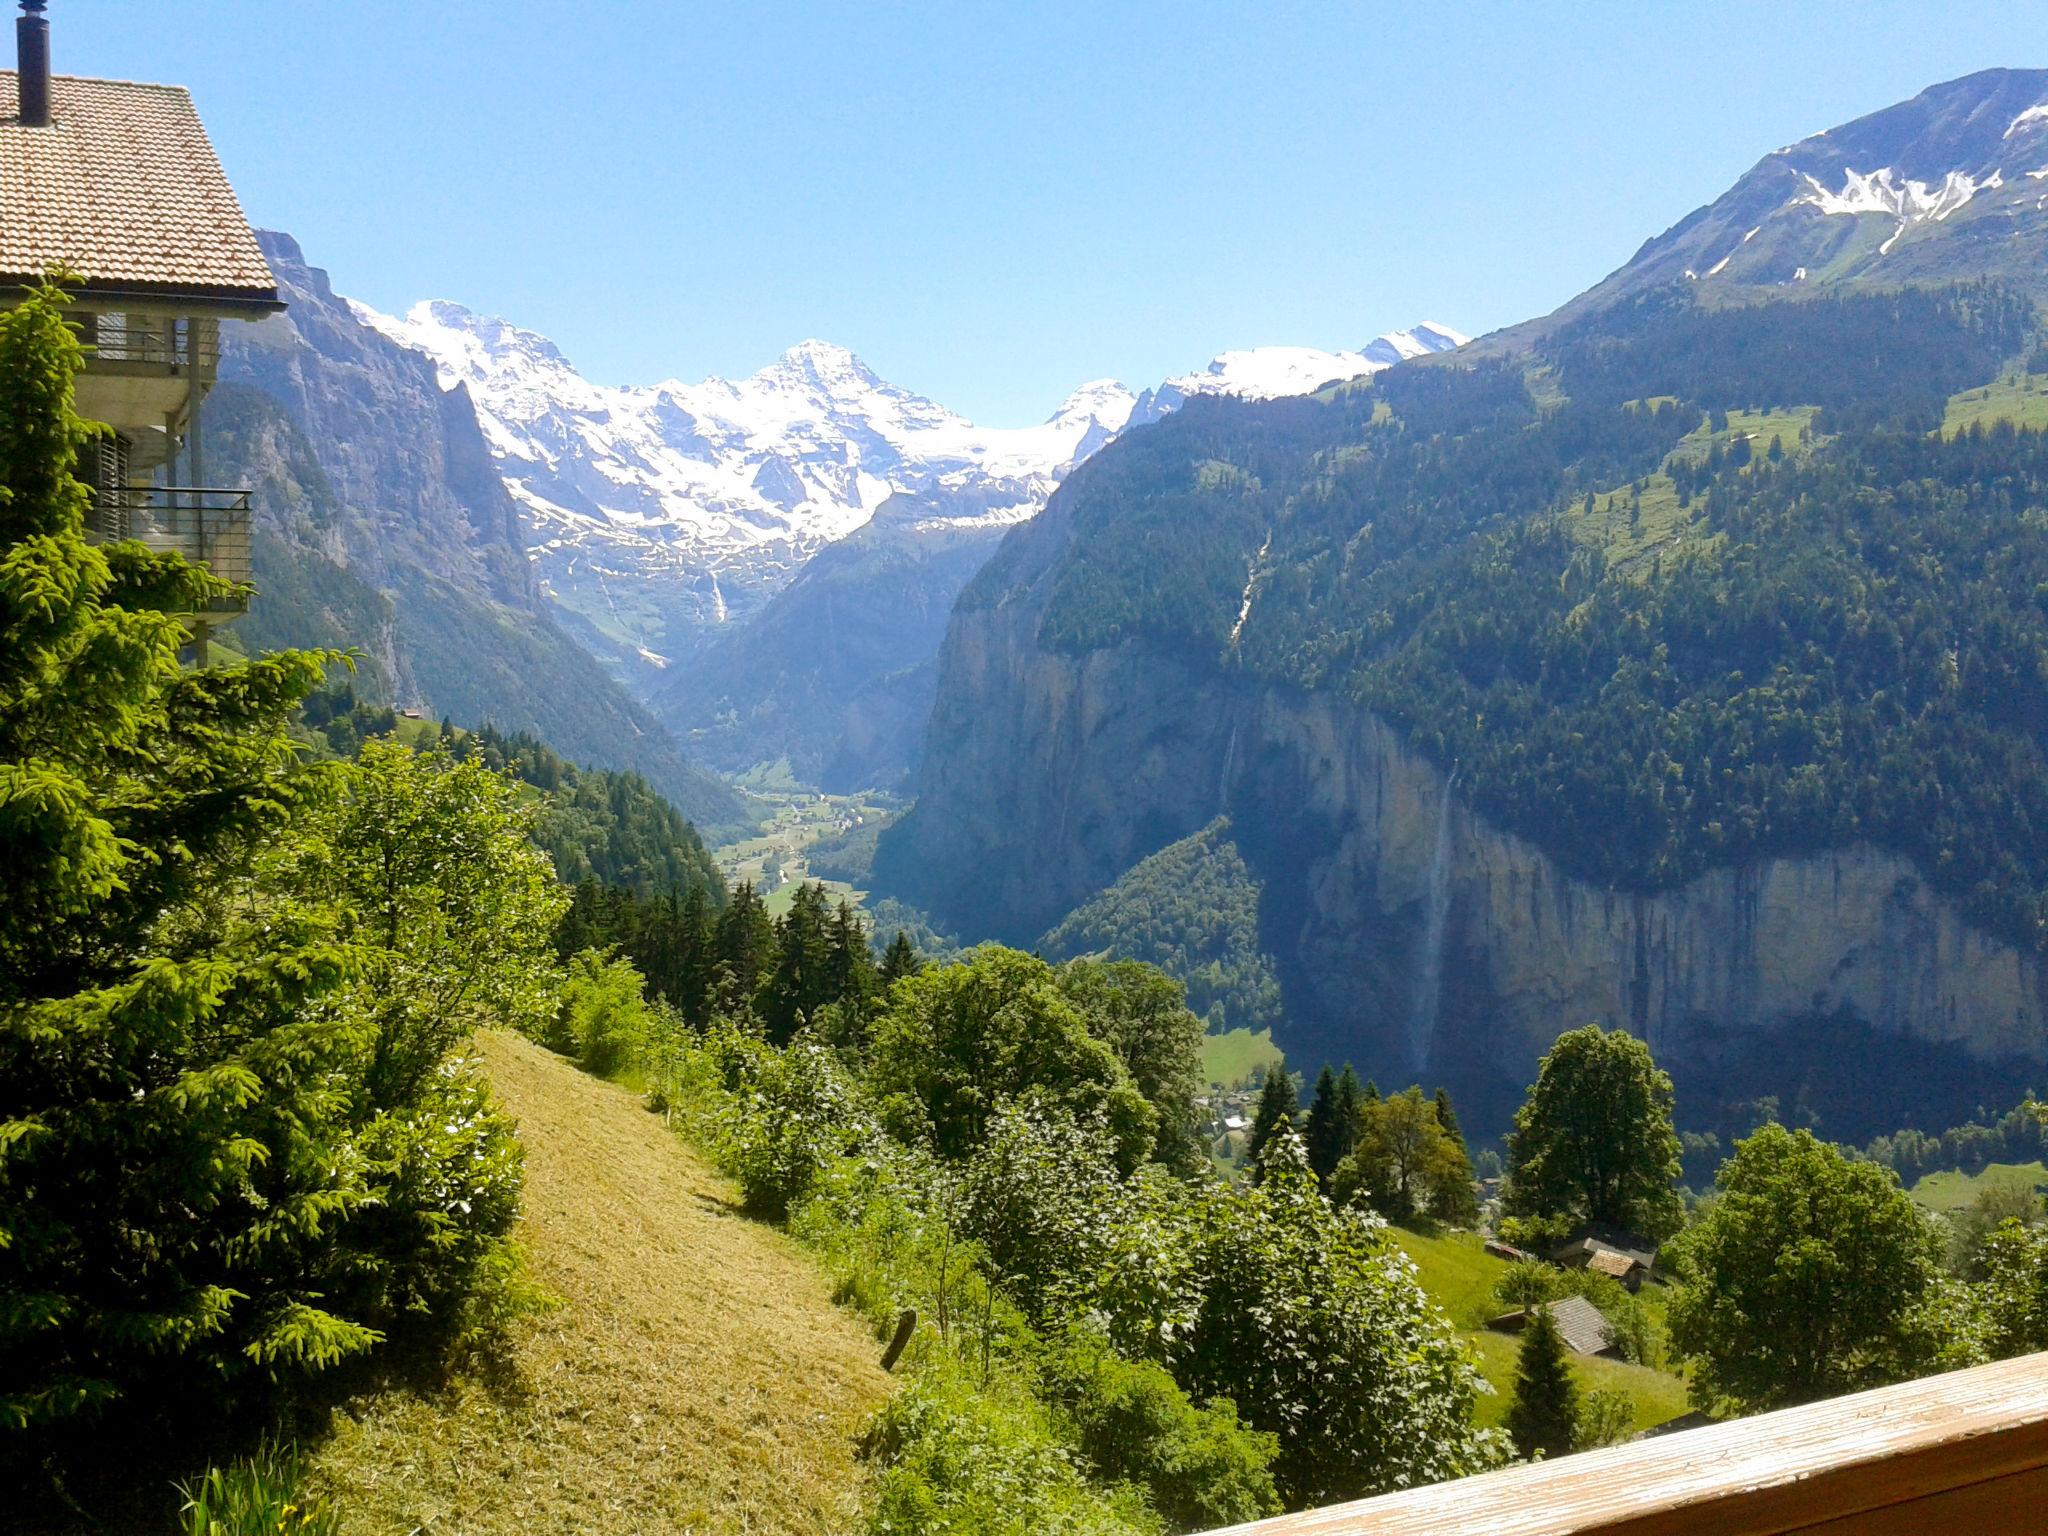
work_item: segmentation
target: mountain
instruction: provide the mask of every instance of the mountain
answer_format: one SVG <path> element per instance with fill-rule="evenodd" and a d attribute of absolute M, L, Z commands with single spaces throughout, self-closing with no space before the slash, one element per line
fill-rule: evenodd
<path fill-rule="evenodd" d="M 1704 1120 L 1727 1082 L 1773 1080 L 1790 1104 L 1811 1074 L 1854 1075 L 1866 1099 L 1931 1119 L 2003 1098 L 2048 1060 L 2048 462 L 2048 335 L 2008 258 L 2045 237 L 2048 212 L 2000 199 L 1913 222 L 1892 247 L 1780 181 L 1770 209 L 1751 203 L 1762 169 L 1557 314 L 1457 352 L 1299 399 L 1199 400 L 1098 452 L 963 590 L 943 644 L 913 810 L 880 836 L 872 882 L 953 930 L 1029 943 L 1157 852 L 1228 815 L 1283 993 L 1289 1060 L 1350 1059 L 1385 1082 L 1442 1081 L 1497 1125 L 1557 1032 L 1593 1019 L 1644 1034 L 1680 1078 L 1680 1102 Z M 1795 147 L 1797 164 L 1922 181 L 1932 166 L 1977 173 L 1994 143 L 2047 161 L 2048 77 L 1993 71 Z M 1847 275 L 1721 288 L 1684 272 L 1776 214 L 1758 248 L 1847 230 L 1871 249 Z M 1882 265 L 1910 251 L 1919 284 L 1885 283 Z"/>
<path fill-rule="evenodd" d="M 574 618 L 582 632 L 639 675 L 692 655 L 721 627 L 750 617 L 819 550 L 865 524 L 892 494 L 920 494 L 938 519 L 996 528 L 1033 516 L 1063 471 L 1122 428 L 1134 400 L 1110 381 L 1081 386 L 1043 424 L 1012 430 L 978 428 L 942 406 L 883 381 L 844 348 L 806 340 L 748 379 L 634 388 L 592 384 L 543 336 L 438 299 L 414 306 L 402 320 L 354 306 L 364 322 L 434 360 L 443 388 L 463 387 L 475 403 L 498 467 L 527 520 L 529 543 L 541 588 Z"/>
<path fill-rule="evenodd" d="M 255 488 L 254 563 L 259 595 L 235 631 L 249 645 L 337 645 L 363 648 L 360 692 L 469 724 L 535 732 L 577 762 L 640 772 L 700 826 L 731 826 L 747 818 L 738 794 L 684 759 L 671 736 L 554 620 L 528 561 L 519 509 L 506 491 L 466 391 L 443 391 L 428 360 L 365 325 L 288 235 L 259 236 L 289 309 L 256 324 L 224 327 L 220 380 L 208 408 L 209 461 L 223 482 Z"/>
<path fill-rule="evenodd" d="M 1225 394 L 1255 399 L 1300 392 L 1459 345 L 1467 338 L 1434 323 L 1381 336 L 1355 352 L 1274 346 L 1222 353 L 1202 372 L 1167 381 L 1137 397 L 1112 380 L 1083 384 L 1042 424 L 1020 429 L 981 429 L 932 401 L 885 382 L 845 349 L 809 340 L 747 380 L 625 388 L 589 383 L 546 337 L 437 299 L 394 318 L 354 304 L 362 322 L 433 360 L 442 387 L 468 392 L 507 486 L 524 511 L 537 578 L 569 624 L 701 758 L 729 771 L 786 757 L 800 777 L 839 787 L 897 783 L 908 770 L 931 696 L 932 664 L 954 597 L 1011 527 L 1036 515 L 1061 478 L 1129 426 L 1159 419 L 1192 397 Z"/>
<path fill-rule="evenodd" d="M 1909 100 L 1771 152 L 1717 199 L 1643 245 L 1626 266 L 1557 313 L 1565 321 L 1662 286 L 1697 286 L 1702 302 L 1738 301 L 1763 288 L 1785 296 L 1844 285 L 1890 285 L 1967 278 L 1998 278 L 2038 297 L 2048 293 L 2048 234 L 2039 215 L 2048 209 L 2048 70 L 1999 69 L 1934 86 Z"/>
<path fill-rule="evenodd" d="M 1221 353 L 1202 371 L 1172 378 L 1138 396 L 1130 414 L 1129 427 L 1156 421 L 1195 396 L 1217 395 L 1259 400 L 1313 392 L 1328 383 L 1365 376 L 1404 361 L 1453 350 L 1467 344 L 1471 338 L 1434 322 L 1425 322 L 1409 330 L 1383 334 L 1357 351 L 1331 352 L 1309 347 L 1272 345 Z"/>

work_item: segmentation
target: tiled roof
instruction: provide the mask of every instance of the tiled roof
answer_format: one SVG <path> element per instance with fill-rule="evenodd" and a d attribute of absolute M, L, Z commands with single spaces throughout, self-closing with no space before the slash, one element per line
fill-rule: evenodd
<path fill-rule="evenodd" d="M 1633 1270 L 1641 1267 L 1641 1261 L 1617 1250 L 1604 1248 L 1592 1253 L 1586 1267 L 1594 1272 L 1618 1279 L 1623 1279 Z"/>
<path fill-rule="evenodd" d="M 1604 1317 L 1585 1297 L 1569 1296 L 1548 1304 L 1548 1308 L 1567 1345 L 1576 1352 L 1585 1355 L 1597 1355 L 1613 1346 L 1613 1335 Z"/>
<path fill-rule="evenodd" d="M 218 302 L 276 304 L 276 284 L 186 91 L 181 87 L 57 76 L 52 79 L 52 124 L 36 128 L 19 126 L 16 74 L 0 70 L 0 284 L 33 281 L 54 261 L 83 274 L 89 288 L 202 295 Z"/>

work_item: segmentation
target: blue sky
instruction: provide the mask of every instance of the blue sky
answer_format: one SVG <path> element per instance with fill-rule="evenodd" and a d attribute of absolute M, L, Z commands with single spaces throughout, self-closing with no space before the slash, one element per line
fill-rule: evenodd
<path fill-rule="evenodd" d="M 58 70 L 188 84 L 253 221 L 293 232 L 341 290 L 389 310 L 426 296 L 453 298 L 551 335 L 587 376 L 616 384 L 748 373 L 812 334 L 852 347 L 883 375 L 993 425 L 1039 420 L 1081 380 L 1115 375 L 1138 389 L 1231 347 L 1281 341 L 1339 347 L 1426 317 L 1475 333 L 1555 308 L 1777 146 L 1978 68 L 2048 64 L 2039 8 L 2020 4 L 1203 4 L 695 4 L 616 0 L 52 0 Z"/>

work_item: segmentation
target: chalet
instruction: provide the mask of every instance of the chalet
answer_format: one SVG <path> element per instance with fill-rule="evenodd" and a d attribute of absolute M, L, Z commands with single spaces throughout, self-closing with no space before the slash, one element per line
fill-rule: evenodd
<path fill-rule="evenodd" d="M 1583 1297 L 1572 1296 L 1545 1304 L 1567 1346 L 1575 1353 L 1586 1356 L 1620 1358 L 1620 1352 L 1612 1329 L 1598 1309 Z M 1505 1333 L 1521 1333 L 1530 1321 L 1531 1309 L 1519 1309 L 1493 1318 L 1487 1326 L 1492 1330 Z"/>
<path fill-rule="evenodd" d="M 1637 1241 L 1618 1234 L 1586 1233 L 1551 1251 L 1550 1260 L 1561 1267 L 1591 1270 L 1617 1280 L 1634 1293 L 1653 1274 L 1654 1252 L 1648 1248 L 1632 1245 Z"/>
<path fill-rule="evenodd" d="M 21 0 L 15 71 L 0 71 L 0 305 L 14 302 L 57 266 L 77 276 L 70 315 L 88 351 L 75 389 L 78 413 L 112 428 L 80 470 L 94 493 L 87 533 L 96 540 L 132 539 L 183 555 L 238 583 L 250 577 L 250 498 L 247 489 L 214 486 L 206 474 L 201 407 L 216 378 L 222 324 L 254 321 L 283 310 L 276 283 L 184 88 L 53 74 L 45 0 Z M 242 611 L 236 599 L 186 617 L 201 657 L 209 631 Z"/>

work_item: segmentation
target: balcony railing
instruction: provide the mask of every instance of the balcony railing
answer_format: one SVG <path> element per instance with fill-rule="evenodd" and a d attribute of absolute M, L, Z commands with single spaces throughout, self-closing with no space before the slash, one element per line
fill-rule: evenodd
<path fill-rule="evenodd" d="M 121 487 L 97 489 L 87 529 L 99 541 L 134 539 L 153 549 L 178 553 L 194 563 L 206 565 L 215 575 L 232 582 L 247 582 L 251 576 L 251 493 L 247 489 L 176 487 Z"/>
<path fill-rule="evenodd" d="M 1787 1536 L 2006 1536 L 2048 1529 L 2048 1353 L 2035 1355 L 1560 1459 L 1255 1523 L 1210 1536 Z"/>
<path fill-rule="evenodd" d="M 88 366 L 125 365 L 149 369 L 183 370 L 197 364 L 210 371 L 219 361 L 219 327 L 215 321 L 196 319 L 181 320 L 114 314 L 79 314 L 73 319 L 83 345 L 87 348 Z"/>

